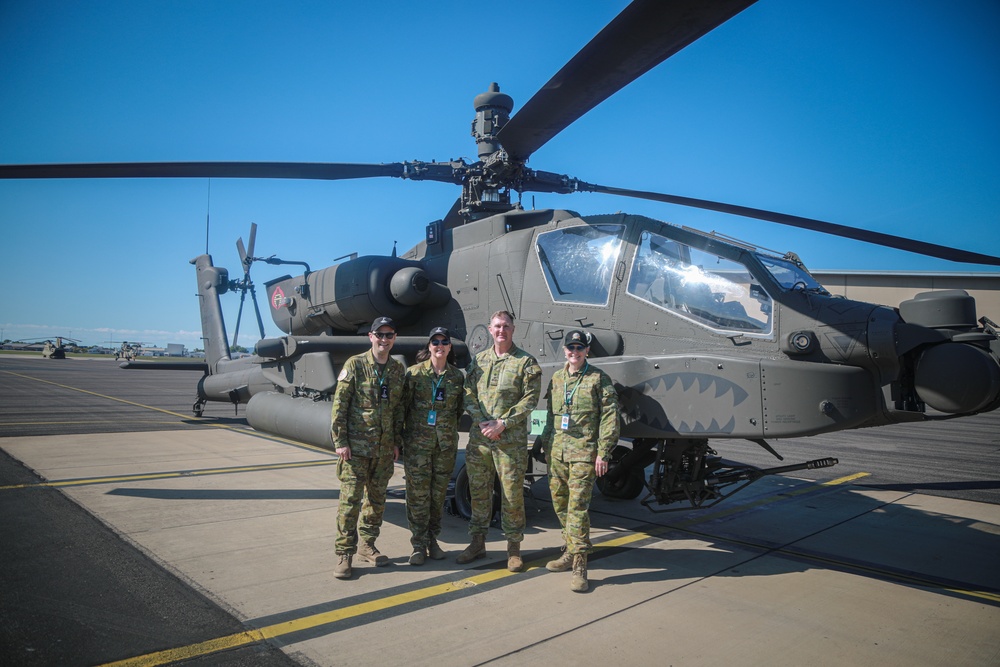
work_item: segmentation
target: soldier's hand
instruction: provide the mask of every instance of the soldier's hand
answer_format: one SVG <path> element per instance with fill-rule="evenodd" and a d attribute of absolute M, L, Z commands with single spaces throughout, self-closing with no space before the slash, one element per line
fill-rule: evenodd
<path fill-rule="evenodd" d="M 601 456 L 597 456 L 595 463 L 595 471 L 597 476 L 600 477 L 607 473 L 608 469 L 608 462 L 604 460 Z"/>
<path fill-rule="evenodd" d="M 351 451 L 350 447 L 340 447 L 335 450 L 340 459 L 345 461 L 351 459 Z"/>
<path fill-rule="evenodd" d="M 546 456 L 542 445 L 542 441 L 540 437 L 537 437 L 534 442 L 531 451 L 532 458 L 541 463 L 546 463 Z"/>

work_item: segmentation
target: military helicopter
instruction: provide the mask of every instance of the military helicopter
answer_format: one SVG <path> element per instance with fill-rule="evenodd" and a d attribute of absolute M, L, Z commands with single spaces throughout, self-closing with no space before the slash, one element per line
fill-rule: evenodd
<path fill-rule="evenodd" d="M 27 340 L 15 341 L 18 343 L 23 343 L 29 345 L 43 343 L 42 350 L 42 354 L 43 358 L 62 359 L 66 358 L 67 347 L 64 342 L 79 343 L 79 340 L 68 337 L 55 337 L 54 341 L 50 338 L 46 339 L 40 338 Z"/>
<path fill-rule="evenodd" d="M 374 317 L 388 314 L 401 325 L 394 352 L 411 360 L 432 326 L 448 326 L 463 362 L 492 343 L 485 327 L 492 312 L 504 309 L 516 315 L 515 343 L 536 355 L 547 377 L 563 364 L 561 341 L 568 328 L 582 328 L 592 335 L 592 360 L 613 377 L 621 399 L 623 443 L 612 453 L 613 465 L 599 487 L 608 496 L 634 498 L 646 490 L 645 505 L 708 508 L 766 475 L 834 465 L 832 457 L 763 469 L 727 461 L 712 448 L 712 439 L 745 439 L 781 458 L 769 441 L 848 429 L 976 414 L 1000 407 L 1000 344 L 995 323 L 984 317 L 977 321 L 975 300 L 962 291 L 926 292 L 893 308 L 831 296 L 794 253 L 772 253 L 745 242 L 624 213 L 581 217 L 569 210 L 525 210 L 511 194 L 596 192 L 682 205 L 764 220 L 956 261 L 1000 266 L 1000 258 L 822 221 L 707 200 L 600 185 L 526 166 L 531 155 L 582 115 L 638 77 L 752 4 L 752 0 L 731 0 L 712 3 L 637 0 L 627 7 L 515 114 L 513 100 L 495 84 L 475 98 L 472 128 L 479 161 L 359 163 L 134 163 L 0 166 L 3 178 L 191 177 L 341 179 L 388 177 L 451 183 L 461 187 L 461 196 L 442 219 L 427 223 L 423 240 L 401 255 L 352 257 L 320 270 L 278 277 L 265 283 L 270 316 L 283 335 L 258 341 L 253 358 L 233 359 L 219 299 L 226 292 L 254 293 L 249 267 L 254 263 L 301 264 L 272 257 L 254 257 L 254 230 L 246 247 L 239 243 L 242 279 L 234 279 L 206 253 L 194 259 L 206 357 L 193 411 L 199 415 L 209 400 L 246 405 L 246 419 L 257 430 L 330 447 L 330 400 L 343 359 L 370 347 L 363 334 Z"/>
<path fill-rule="evenodd" d="M 144 343 L 135 341 L 131 342 L 123 340 L 120 346 L 115 352 L 115 360 L 118 361 L 123 359 L 127 361 L 132 361 L 139 355 L 142 353 L 142 346 Z"/>

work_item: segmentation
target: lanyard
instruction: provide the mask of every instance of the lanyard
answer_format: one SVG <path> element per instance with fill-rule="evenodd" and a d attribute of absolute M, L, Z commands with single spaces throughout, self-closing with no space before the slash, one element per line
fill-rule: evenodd
<path fill-rule="evenodd" d="M 589 362 L 585 362 L 585 365 L 581 371 L 575 385 L 571 391 L 565 391 L 564 400 L 564 408 L 571 406 L 573 397 L 589 367 Z"/>
<path fill-rule="evenodd" d="M 381 399 L 382 394 L 381 389 L 384 383 L 384 377 L 388 368 L 388 359 L 385 364 L 381 365 L 375 360 L 376 373 L 375 371 L 376 379 L 376 397 Z M 377 369 L 381 366 L 381 370 Z"/>
<path fill-rule="evenodd" d="M 441 375 L 437 377 L 437 381 L 433 385 L 431 397 L 432 406 L 436 399 L 438 389 L 444 380 L 447 373 L 447 368 Z M 433 373 L 433 367 L 432 370 Z"/>

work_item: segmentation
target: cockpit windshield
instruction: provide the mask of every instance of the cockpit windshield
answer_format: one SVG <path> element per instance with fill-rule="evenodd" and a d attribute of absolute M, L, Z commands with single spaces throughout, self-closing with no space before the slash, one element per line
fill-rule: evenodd
<path fill-rule="evenodd" d="M 756 256 L 777 282 L 787 289 L 815 292 L 821 294 L 829 294 L 808 271 L 791 260 L 765 255 L 758 253 Z"/>
<path fill-rule="evenodd" d="M 645 232 L 641 238 L 627 288 L 628 293 L 661 308 L 716 330 L 769 334 L 772 327 L 772 299 L 756 281 L 747 267 L 742 264 L 653 233 Z"/>
<path fill-rule="evenodd" d="M 621 248 L 624 225 L 589 225 L 564 228 L 541 234 L 537 238 L 536 249 L 552 300 L 558 302 L 603 305 L 608 303 L 613 272 Z"/>

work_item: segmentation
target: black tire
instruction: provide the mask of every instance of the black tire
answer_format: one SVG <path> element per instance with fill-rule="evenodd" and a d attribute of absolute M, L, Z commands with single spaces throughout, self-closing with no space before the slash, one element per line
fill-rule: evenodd
<path fill-rule="evenodd" d="M 638 497 L 644 488 L 644 470 L 641 468 L 631 468 L 627 472 L 612 483 L 608 481 L 607 476 L 598 477 L 596 481 L 597 486 L 602 495 L 609 498 L 630 500 Z"/>
<path fill-rule="evenodd" d="M 466 520 L 470 520 L 472 515 L 471 500 L 471 495 L 469 487 L 469 479 L 467 471 L 467 467 L 463 464 L 456 475 L 453 501 L 452 499 L 454 513 Z M 491 516 L 491 522 L 500 510 L 501 504 L 501 498 L 499 488 L 499 480 L 495 478 L 493 500 L 493 512 Z"/>

